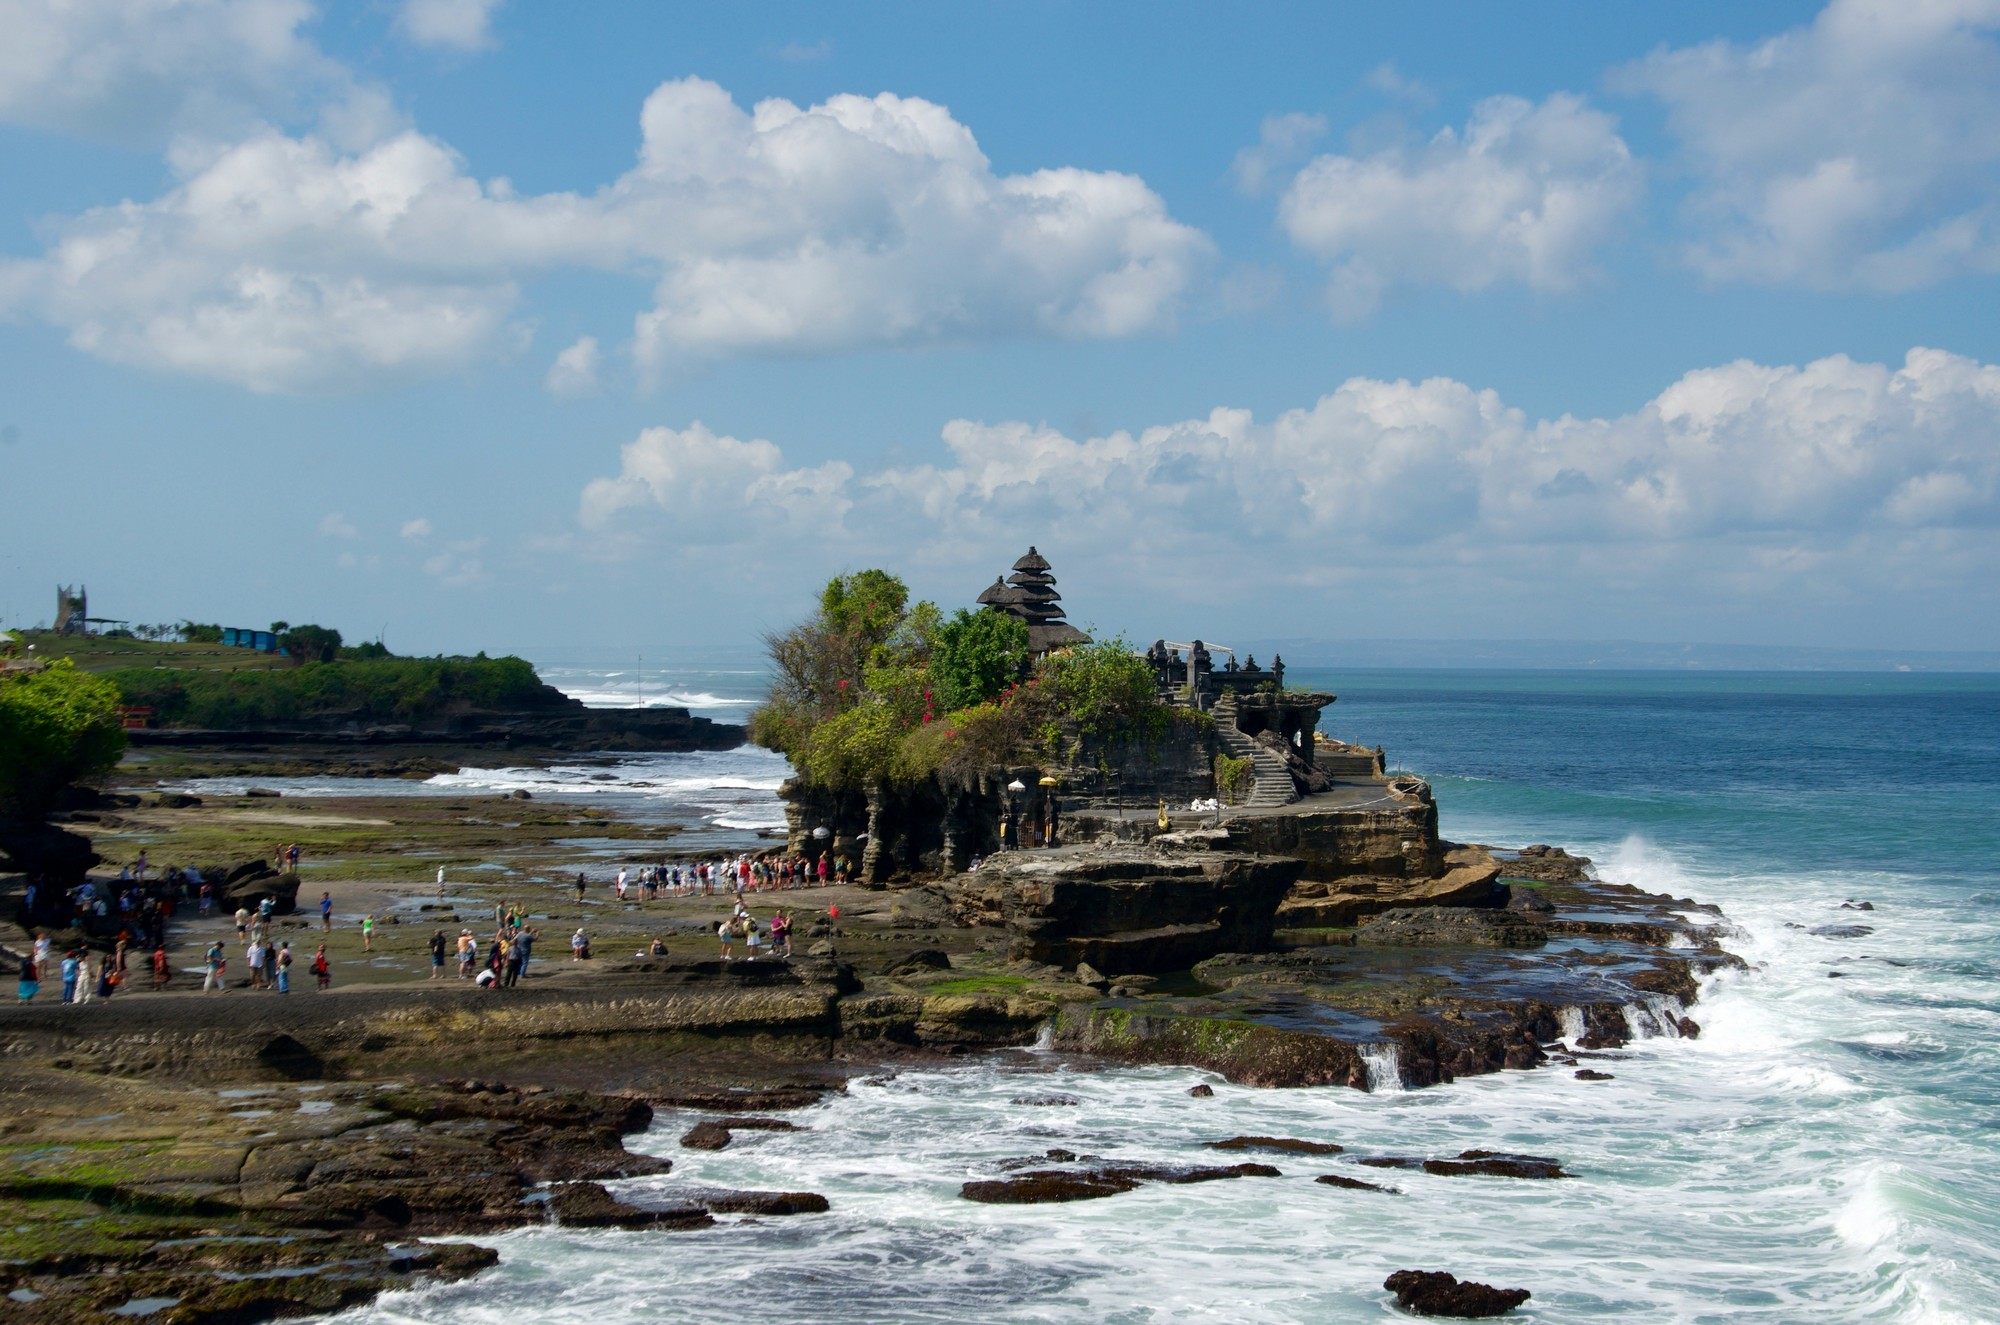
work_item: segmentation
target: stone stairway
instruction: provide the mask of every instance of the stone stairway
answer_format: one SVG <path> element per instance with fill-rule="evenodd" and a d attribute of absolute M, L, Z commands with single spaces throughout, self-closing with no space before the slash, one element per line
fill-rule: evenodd
<path fill-rule="evenodd" d="M 1298 799 L 1286 759 L 1238 730 L 1236 723 L 1236 704 L 1234 695 L 1224 694 L 1212 709 L 1219 744 L 1230 757 L 1251 759 L 1254 778 L 1253 790 L 1237 808 L 1271 808 L 1290 804 Z"/>

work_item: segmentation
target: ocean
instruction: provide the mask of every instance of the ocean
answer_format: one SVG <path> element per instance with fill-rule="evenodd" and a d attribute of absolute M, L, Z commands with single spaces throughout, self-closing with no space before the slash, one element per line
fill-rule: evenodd
<path fill-rule="evenodd" d="M 1975 1322 L 2000 1313 L 2000 676 L 1296 670 L 1291 682 L 1340 693 L 1324 726 L 1432 779 L 1448 838 L 1507 846 L 1549 841 L 1592 856 L 1604 878 L 1719 904 L 1751 969 L 1717 976 L 1694 1008 L 1700 1039 L 1649 1038 L 1597 1066 L 1615 1079 L 1588 1083 L 1559 1068 L 1505 1073 L 1420 1091 L 1252 1090 L 1180 1068 L 1085 1070 L 1037 1049 L 870 1078 L 791 1119 L 807 1130 L 747 1135 L 715 1154 L 677 1147 L 690 1118 L 665 1112 L 632 1146 L 673 1157 L 673 1173 L 615 1185 L 640 1202 L 703 1186 L 820 1191 L 829 1214 L 732 1223 L 692 1234 L 531 1229 L 496 1238 L 503 1264 L 470 1282 L 388 1295 L 342 1322 L 704 1321 L 741 1315 L 779 1322 L 1344 1321 L 1400 1317 L 1380 1283 L 1396 1268 L 1436 1269 L 1535 1294 L 1511 1319 L 1533 1321 Z M 1339 1142 L 1345 1156 L 1274 1158 L 1284 1177 L 1145 1188 L 1102 1201 L 998 1208 L 960 1200 L 959 1184 L 1053 1147 L 1128 1161 L 1218 1162 L 1200 1143 L 1243 1133 Z M 1473 1147 L 1557 1157 L 1576 1177 L 1551 1183 L 1366 1170 L 1348 1162 L 1361 1155 L 1448 1155 Z M 659 676 L 660 694 L 705 698 L 698 711 L 741 716 L 756 676 L 689 669 Z M 555 685 L 615 701 L 622 678 L 583 666 L 546 670 Z M 1322 1172 L 1388 1180 L 1396 1194 L 1345 1190 L 1312 1182 Z M 695 757 L 657 756 L 633 782 Z M 1872 931 L 1848 938 L 1810 932 L 1843 923 Z"/>

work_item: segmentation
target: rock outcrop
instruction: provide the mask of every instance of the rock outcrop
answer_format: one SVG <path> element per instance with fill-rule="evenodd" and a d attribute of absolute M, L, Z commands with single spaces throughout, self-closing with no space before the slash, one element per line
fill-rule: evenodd
<path fill-rule="evenodd" d="M 1502 1315 L 1530 1299 L 1531 1293 L 1525 1289 L 1501 1289 L 1479 1283 L 1459 1280 L 1447 1272 L 1404 1270 L 1390 1274 L 1383 1287 L 1396 1295 L 1397 1305 L 1417 1315 L 1460 1318 L 1487 1318 Z"/>
<path fill-rule="evenodd" d="M 1368 917 L 1395 909 L 1450 907 L 1503 907 L 1508 893 L 1496 884 L 1502 868 L 1482 847 L 1455 847 L 1442 852 L 1440 873 L 1415 875 L 1347 875 L 1329 880 L 1308 880 L 1299 884 L 1280 907 L 1275 921 L 1280 928 L 1321 928 L 1351 926 Z"/>
<path fill-rule="evenodd" d="M 1086 963 L 1107 976 L 1183 969 L 1217 952 L 1255 950 L 1269 944 L 1276 909 L 1302 868 L 1298 860 L 1233 852 L 1174 853 L 1140 848 L 1110 848 L 1105 850 L 1007 853 L 973 871 L 947 878 L 940 887 L 965 923 L 1006 927 L 1013 958 L 1072 968 Z"/>

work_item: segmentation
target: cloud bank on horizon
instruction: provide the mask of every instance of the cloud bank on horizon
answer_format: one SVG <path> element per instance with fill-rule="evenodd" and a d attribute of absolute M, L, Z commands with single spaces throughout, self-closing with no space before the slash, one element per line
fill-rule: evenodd
<path fill-rule="evenodd" d="M 782 564 L 795 556 L 794 527 L 816 545 L 858 557 L 922 547 L 927 556 L 970 561 L 1057 527 L 1071 552 L 1165 571 L 1248 552 L 1274 581 L 1310 584 L 1330 571 L 1464 567 L 1470 558 L 1525 567 L 1559 556 L 1611 556 L 1648 580 L 1691 573 L 1776 582 L 1864 559 L 1903 574 L 1954 549 L 1991 553 L 2000 501 L 2000 367 L 1919 347 L 1897 368 L 1837 356 L 1794 367 L 1738 362 L 1690 372 L 1637 410 L 1614 418 L 1530 418 L 1492 392 L 1444 377 L 1417 382 L 1353 378 L 1310 405 L 1261 421 L 1237 407 L 1131 432 L 1075 439 L 1045 425 L 953 419 L 941 433 L 951 461 L 858 472 L 844 462 L 792 468 L 774 443 L 718 435 L 703 425 L 647 428 L 622 448 L 620 472 L 583 487 L 578 518 L 615 556 L 655 550 L 624 535 L 651 509 L 716 517 L 705 542 L 731 544 L 735 562 Z"/>
<path fill-rule="evenodd" d="M 1372 65 L 1358 83 L 1389 109 L 1348 123 L 1318 104 L 1280 101 L 1242 125 L 1215 187 L 1251 218 L 1234 229 L 1216 201 L 1104 147 L 992 146 L 981 115 L 957 112 L 930 85 L 837 90 L 849 41 L 815 34 L 753 43 L 816 92 L 746 97 L 696 70 L 669 67 L 632 95 L 628 162 L 570 187 L 525 188 L 437 128 L 436 99 L 410 87 L 507 54 L 528 14 L 493 0 L 398 0 L 359 45 L 309 0 L 0 0 L 0 122 L 87 153 L 159 161 L 164 181 L 22 216 L 31 231 L 0 249 L 0 324 L 41 329 L 144 388 L 181 379 L 284 402 L 476 389 L 483 373 L 524 376 L 550 410 L 644 412 L 648 426 L 567 436 L 575 478 L 534 537 L 496 540 L 447 502 L 374 520 L 350 497 L 316 526 L 350 572 L 412 560 L 434 585 L 470 591 L 524 573 L 528 555 L 607 565 L 644 553 L 647 512 L 716 513 L 729 546 L 759 511 L 816 535 L 828 555 L 977 560 L 1057 519 L 1071 545 L 1111 567 L 1203 548 L 1327 588 L 1347 570 L 1660 586 L 1680 577 L 1720 596 L 1840 574 L 1947 590 L 1991 556 L 2000 503 L 2000 367 L 1951 349 L 1912 348 L 1900 367 L 1837 354 L 1744 357 L 1724 326 L 1666 389 L 1626 411 L 1521 409 L 1470 375 L 1324 373 L 1317 402 L 1265 416 L 1235 407 L 1125 431 L 936 415 L 948 458 L 926 462 L 752 429 L 673 401 L 688 383 L 731 368 L 780 393 L 797 366 L 841 358 L 866 373 L 948 352 L 998 378 L 1009 346 L 1127 347 L 1121 371 L 1143 378 L 1152 348 L 1199 329 L 1300 315 L 1333 338 L 1450 301 L 1520 299 L 1554 319 L 1644 279 L 1745 298 L 1915 297 L 2000 276 L 2000 0 L 1837 0 L 1786 31 L 1654 42 L 1542 85 L 1513 87 L 1498 60 L 1453 112 L 1410 55 Z M 623 435 L 618 473 L 589 478 Z M 1221 375 L 1206 400 L 1243 399 Z"/>

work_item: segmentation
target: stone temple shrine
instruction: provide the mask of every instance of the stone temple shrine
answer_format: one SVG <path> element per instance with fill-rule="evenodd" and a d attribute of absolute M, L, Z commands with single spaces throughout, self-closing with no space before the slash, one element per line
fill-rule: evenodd
<path fill-rule="evenodd" d="M 1050 564 L 1032 545 L 1026 554 L 1014 563 L 1012 577 L 999 577 L 977 597 L 976 602 L 1022 620 L 1028 627 L 1031 653 L 1038 658 L 1057 650 L 1090 642 L 1090 637 L 1065 621 Z"/>

